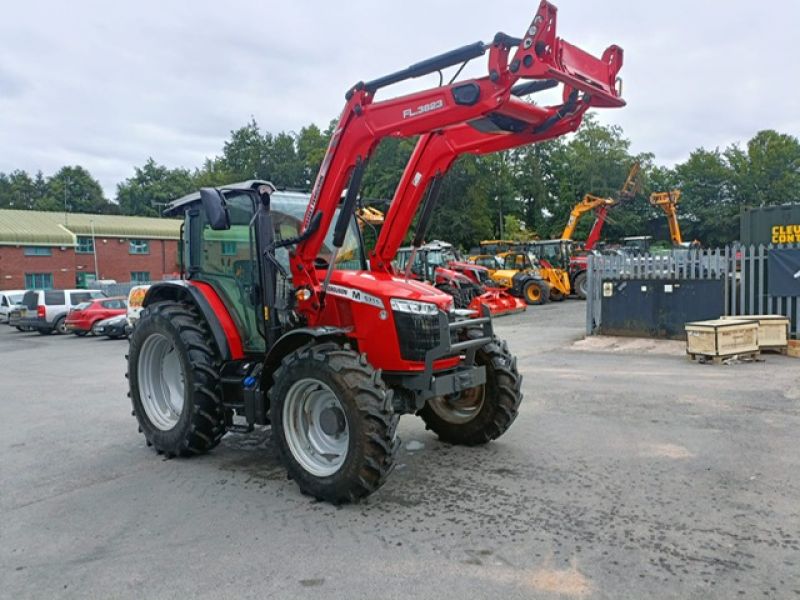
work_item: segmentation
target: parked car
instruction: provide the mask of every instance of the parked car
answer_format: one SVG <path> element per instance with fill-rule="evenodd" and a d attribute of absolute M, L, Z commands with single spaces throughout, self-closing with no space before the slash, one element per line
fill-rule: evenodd
<path fill-rule="evenodd" d="M 84 302 L 99 298 L 106 298 L 105 292 L 98 290 L 71 289 L 67 290 L 28 290 L 23 297 L 21 312 L 15 326 L 35 330 L 44 336 L 55 332 L 60 334 L 67 333 L 66 318 L 70 309 Z"/>
<path fill-rule="evenodd" d="M 126 314 L 123 314 L 105 319 L 94 324 L 92 330 L 95 336 L 105 336 L 114 339 L 119 339 L 128 336 L 130 328 Z"/>
<path fill-rule="evenodd" d="M 10 311 L 21 303 L 25 290 L 5 290 L 0 292 L 0 323 L 3 322 L 9 323 Z"/>
<path fill-rule="evenodd" d="M 129 293 L 127 303 L 127 319 L 132 329 L 138 320 L 142 309 L 142 305 L 147 291 L 150 287 L 150 285 L 140 285 L 132 287 Z"/>
<path fill-rule="evenodd" d="M 126 316 L 127 310 L 126 300 L 122 297 L 96 299 L 81 303 L 68 312 L 65 324 L 67 330 L 77 335 L 81 336 L 91 333 L 95 333 L 93 327 L 102 320 L 121 315 Z"/>

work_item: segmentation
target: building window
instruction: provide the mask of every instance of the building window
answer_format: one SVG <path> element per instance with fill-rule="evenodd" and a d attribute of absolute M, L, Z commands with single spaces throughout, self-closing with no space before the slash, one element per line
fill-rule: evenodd
<path fill-rule="evenodd" d="M 149 244 L 148 240 L 131 239 L 129 243 L 129 254 L 149 254 Z"/>
<path fill-rule="evenodd" d="M 94 240 L 90 237 L 77 237 L 77 244 L 76 253 L 86 254 L 90 254 L 94 252 Z"/>
<path fill-rule="evenodd" d="M 228 241 L 221 242 L 222 248 L 221 248 L 223 256 L 235 256 L 237 253 L 237 242 Z"/>
<path fill-rule="evenodd" d="M 26 289 L 51 289 L 53 286 L 52 273 L 25 273 L 25 285 Z"/>
<path fill-rule="evenodd" d="M 148 283 L 151 281 L 150 272 L 137 271 L 135 272 L 131 272 L 131 283 Z"/>
<path fill-rule="evenodd" d="M 52 248 L 45 246 L 28 246 L 24 248 L 24 256 L 52 256 Z"/>

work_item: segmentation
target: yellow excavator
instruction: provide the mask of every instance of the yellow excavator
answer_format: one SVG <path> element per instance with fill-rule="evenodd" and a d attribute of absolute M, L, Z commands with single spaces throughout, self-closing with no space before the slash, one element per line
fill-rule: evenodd
<path fill-rule="evenodd" d="M 593 249 L 601 237 L 602 229 L 606 220 L 608 209 L 622 201 L 635 195 L 638 188 L 638 176 L 640 169 L 640 162 L 634 162 L 629 171 L 627 177 L 616 198 L 603 198 L 590 194 L 586 194 L 581 201 L 574 206 L 561 236 L 561 240 L 572 240 L 575 229 L 581 217 L 588 212 L 594 211 L 597 216 L 585 243 L 584 247 L 587 251 Z"/>
<path fill-rule="evenodd" d="M 357 218 L 364 223 L 374 226 L 381 226 L 384 222 L 385 216 L 383 212 L 370 206 L 364 206 L 356 210 Z"/>

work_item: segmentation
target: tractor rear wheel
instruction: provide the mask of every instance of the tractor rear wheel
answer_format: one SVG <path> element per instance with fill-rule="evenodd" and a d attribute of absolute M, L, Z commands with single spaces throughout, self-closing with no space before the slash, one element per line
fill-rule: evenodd
<path fill-rule="evenodd" d="M 221 402 L 218 355 L 206 324 L 194 306 L 180 302 L 164 301 L 146 307 L 130 339 L 128 362 L 129 393 L 136 418 L 148 444 L 169 457 L 201 454 L 217 446 L 225 432 L 223 408 Z"/>
<path fill-rule="evenodd" d="M 546 303 L 549 301 L 551 291 L 549 285 L 543 281 L 531 280 L 523 284 L 522 293 L 523 298 L 528 305 L 538 305 Z"/>
<path fill-rule="evenodd" d="M 278 448 L 291 478 L 295 480 L 303 493 L 334 503 L 353 502 L 372 493 L 381 486 L 393 468 L 395 456 L 399 443 L 395 435 L 399 416 L 392 411 L 392 393 L 364 356 L 332 341 L 305 346 L 286 356 L 273 376 L 274 384 L 269 392 L 271 421 Z"/>
<path fill-rule="evenodd" d="M 584 300 L 587 299 L 588 293 L 587 276 L 586 272 L 580 272 L 575 278 L 573 286 L 579 298 Z"/>
<path fill-rule="evenodd" d="M 522 397 L 521 386 L 522 379 L 517 370 L 515 357 L 509 352 L 506 342 L 495 338 L 476 352 L 475 363 L 486 368 L 486 384 L 463 391 L 450 397 L 439 396 L 431 399 L 418 413 L 429 429 L 436 433 L 441 441 L 453 444 L 470 446 L 484 444 L 501 436 L 515 420 Z M 469 331 L 469 337 L 481 337 L 481 331 Z"/>

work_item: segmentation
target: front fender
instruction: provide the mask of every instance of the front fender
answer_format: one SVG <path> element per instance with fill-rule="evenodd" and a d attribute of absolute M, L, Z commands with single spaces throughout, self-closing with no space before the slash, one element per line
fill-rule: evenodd
<path fill-rule="evenodd" d="M 275 344 L 268 351 L 266 355 L 263 373 L 264 378 L 270 377 L 279 366 L 284 357 L 295 350 L 311 342 L 320 342 L 326 340 L 349 341 L 352 345 L 353 341 L 347 338 L 349 330 L 344 328 L 332 327 L 305 327 L 292 330 L 281 336 Z M 265 381 L 264 390 L 272 383 Z"/>

